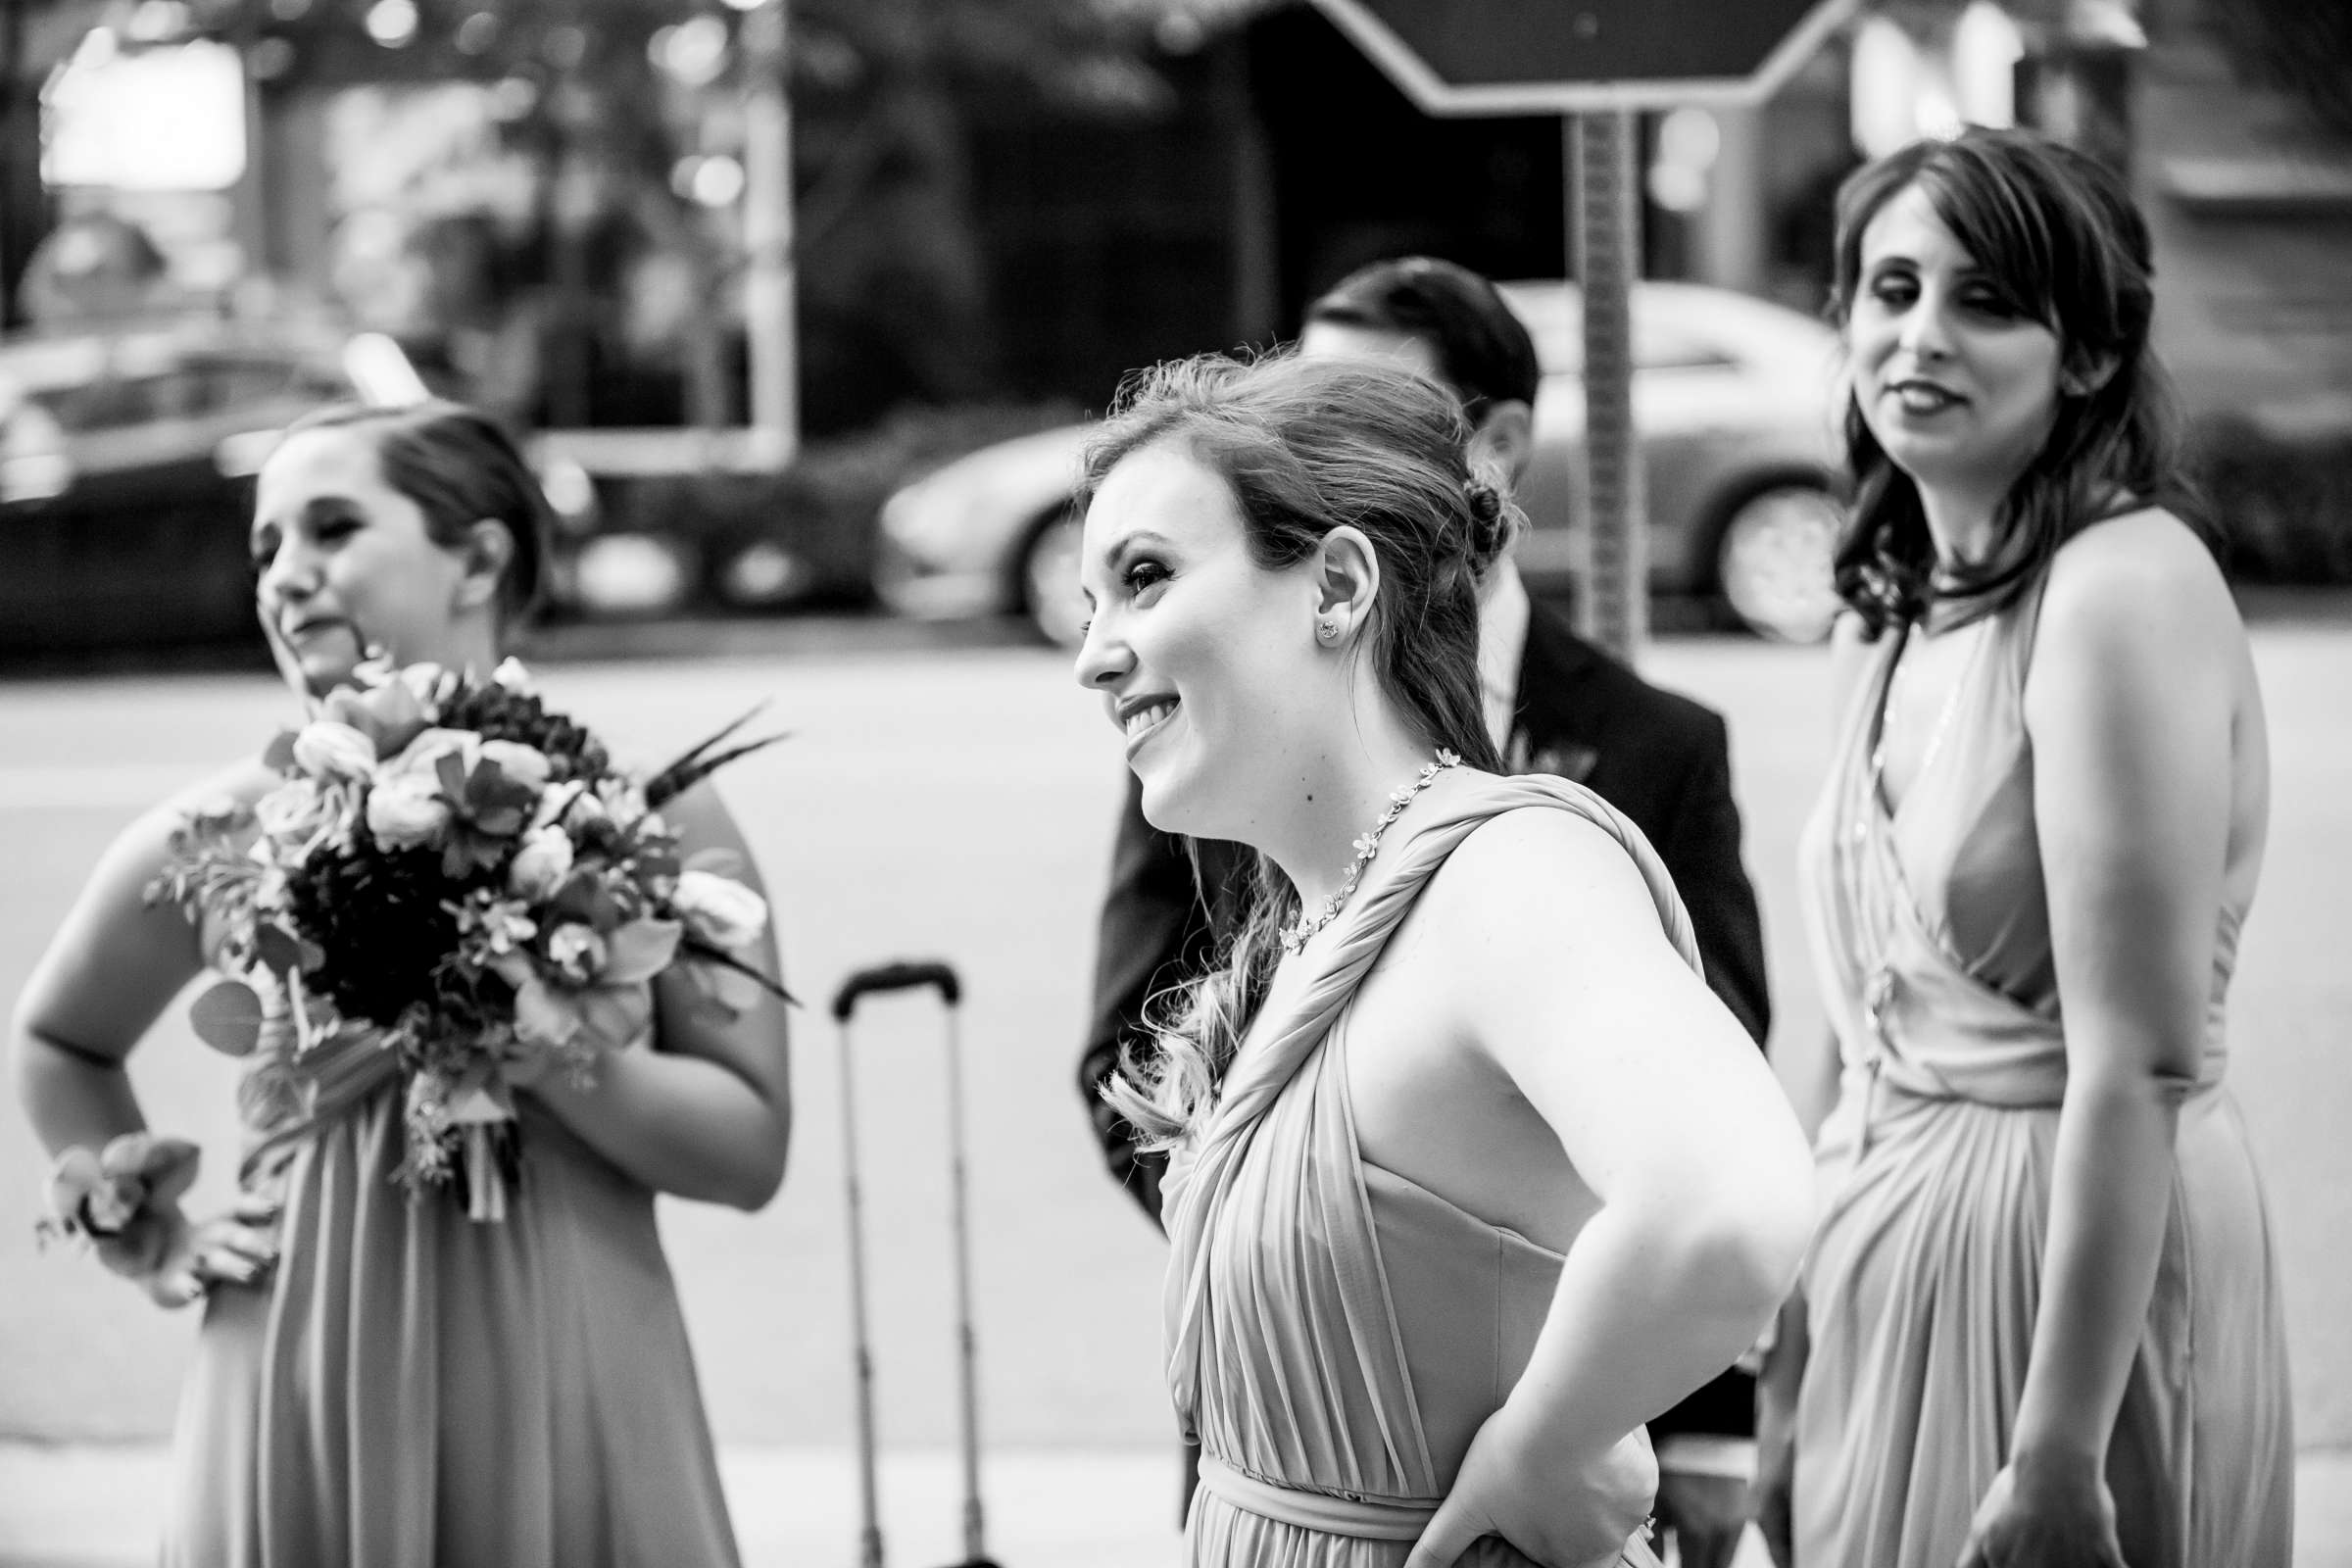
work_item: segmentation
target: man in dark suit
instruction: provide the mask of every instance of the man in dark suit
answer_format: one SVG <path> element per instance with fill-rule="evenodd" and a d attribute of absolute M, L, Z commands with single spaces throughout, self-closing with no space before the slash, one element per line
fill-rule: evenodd
<path fill-rule="evenodd" d="M 1690 911 L 1709 983 L 1761 1047 L 1769 1025 L 1769 1005 L 1757 901 L 1742 866 L 1724 722 L 1708 708 L 1657 688 L 1576 635 L 1559 612 L 1531 601 L 1510 560 L 1497 563 L 1481 586 L 1481 673 L 1489 720 L 1511 770 L 1558 774 L 1589 786 L 1630 817 L 1658 851 Z M 1147 824 L 1131 778 L 1101 925 L 1093 1013 L 1078 1077 L 1110 1171 L 1157 1222 L 1161 1159 L 1136 1153 L 1127 1124 L 1101 1100 L 1100 1089 L 1140 1028 L 1149 999 L 1206 964 L 1233 932 L 1253 870 L 1242 846 L 1201 841 L 1189 848 Z M 1473 445 L 1516 482 L 1532 454 L 1532 411 L 1542 374 L 1529 333 L 1487 280 L 1452 264 L 1418 257 L 1379 263 L 1353 273 L 1309 307 L 1299 353 L 1395 359 L 1455 390 L 1474 425 Z M 1651 1429 L 1741 1434 L 1752 1430 L 1752 1393 L 1740 1373 L 1709 1385 Z M 1696 1519 L 1682 1521 L 1686 1562 L 1728 1562 L 1736 1527 L 1717 1556 Z M 1672 1487 L 1661 1487 L 1660 1517 L 1677 1524 Z"/>

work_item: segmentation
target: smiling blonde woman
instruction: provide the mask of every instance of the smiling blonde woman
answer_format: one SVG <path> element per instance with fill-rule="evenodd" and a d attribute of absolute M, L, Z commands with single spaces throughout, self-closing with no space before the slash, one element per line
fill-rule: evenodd
<path fill-rule="evenodd" d="M 1251 845 L 1262 859 L 1255 906 L 1220 966 L 1172 1000 L 1157 1050 L 1112 1084 L 1120 1112 L 1172 1155 L 1164 1197 L 1173 1252 L 1165 1298 L 1169 1389 L 1203 1452 L 1186 1548 L 1198 1568 L 1380 1568 L 1652 1561 L 1638 1536 L 1656 1479 L 1641 1424 L 1718 1373 L 1748 1345 L 1789 1283 L 1811 1220 L 1811 1177 L 1792 1113 L 1740 1025 L 1700 980 L 1687 913 L 1641 833 L 1590 791 L 1551 776 L 1501 777 L 1479 699 L 1475 580 L 1516 526 L 1515 511 L 1466 458 L 1467 427 L 1450 394 L 1404 369 L 1361 361 L 1192 361 L 1144 375 L 1091 445 L 1082 573 L 1094 613 L 1076 671 L 1118 728 L 1155 828 Z"/>

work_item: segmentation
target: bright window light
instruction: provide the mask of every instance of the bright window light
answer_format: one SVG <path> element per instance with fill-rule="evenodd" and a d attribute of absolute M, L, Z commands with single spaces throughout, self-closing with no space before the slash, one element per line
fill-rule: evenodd
<path fill-rule="evenodd" d="M 244 74 L 236 50 L 224 44 L 199 41 L 173 47 L 127 53 L 84 50 L 68 64 L 43 94 L 42 179 L 51 188 L 79 186 L 131 190 L 220 190 L 236 184 L 246 165 Z"/>

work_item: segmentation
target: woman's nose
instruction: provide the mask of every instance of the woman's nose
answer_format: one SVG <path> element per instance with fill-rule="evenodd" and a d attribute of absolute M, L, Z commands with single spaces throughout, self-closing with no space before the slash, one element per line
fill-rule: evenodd
<path fill-rule="evenodd" d="M 1923 297 L 1904 318 L 1898 339 L 1901 346 L 1917 357 L 1931 359 L 1949 357 L 1950 337 L 1943 312 L 1938 304 L 1930 298 Z"/>
<path fill-rule="evenodd" d="M 1075 662 L 1075 675 L 1081 685 L 1093 689 L 1106 688 L 1116 682 L 1132 663 L 1131 656 L 1105 615 L 1098 613 L 1089 622 Z"/>
<path fill-rule="evenodd" d="M 314 564 L 296 542 L 289 542 L 279 546 L 264 564 L 258 580 L 257 594 L 266 605 L 300 600 L 316 590 L 318 578 Z"/>

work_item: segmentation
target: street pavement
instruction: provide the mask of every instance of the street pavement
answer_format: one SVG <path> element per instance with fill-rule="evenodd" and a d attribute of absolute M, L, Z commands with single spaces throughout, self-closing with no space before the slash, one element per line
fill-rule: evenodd
<path fill-rule="evenodd" d="M 1156 1366 L 1159 1239 L 1100 1171 L 1071 1079 L 1121 770 L 1115 734 L 1055 654 L 975 641 L 900 647 L 858 631 L 847 646 L 810 634 L 783 648 L 743 637 L 716 656 L 546 664 L 549 694 L 650 763 L 761 702 L 788 741 L 732 768 L 722 782 L 771 886 L 790 980 L 806 1002 L 795 1042 L 796 1136 L 784 1194 L 758 1216 L 669 1202 L 662 1221 L 752 1561 L 848 1561 L 855 1531 L 838 1043 L 823 1003 L 850 968 L 901 954 L 947 956 L 963 973 L 981 1382 L 995 1554 L 1010 1564 L 1171 1561 L 1172 1436 Z M 2271 853 L 2233 996 L 2234 1082 L 2262 1158 L 2284 1261 L 2306 1479 L 2303 1568 L 2352 1568 L 2352 1276 L 2334 1244 L 2352 1223 L 2352 1067 L 2339 1048 L 2352 989 L 2341 956 L 2352 921 L 2352 633 L 2338 620 L 2286 618 L 2258 632 L 2277 771 Z M 158 1313 L 86 1259 L 31 1246 L 39 1158 L 12 1098 L 1 1110 L 0 1243 L 1 1563 L 139 1560 L 193 1317 Z M 0 684 L 0 837 L 14 857 L 0 895 L 0 997 L 12 997 L 104 842 L 142 808 L 257 747 L 288 714 L 283 694 L 260 675 L 147 675 Z M 939 1027 L 928 1003 L 904 997 L 867 1004 L 857 1037 L 887 1521 L 900 1561 L 954 1556 L 956 1414 Z M 1823 1042 L 1795 904 L 1791 858 L 1828 743 L 1822 652 L 1699 637 L 1657 644 L 1646 669 L 1728 713 L 1779 1008 L 1775 1057 L 1792 1082 L 1804 1078 Z M 224 1194 L 234 1147 L 230 1066 L 196 1042 L 174 1009 L 132 1062 L 151 1120 L 207 1148 L 198 1204 Z"/>

